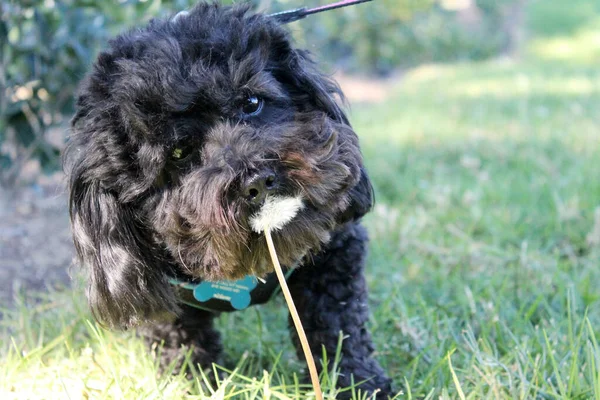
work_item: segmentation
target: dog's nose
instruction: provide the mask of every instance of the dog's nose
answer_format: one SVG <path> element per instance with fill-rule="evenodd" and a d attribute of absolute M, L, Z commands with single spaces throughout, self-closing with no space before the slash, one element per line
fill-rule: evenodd
<path fill-rule="evenodd" d="M 265 170 L 253 176 L 246 181 L 242 188 L 242 196 L 248 201 L 253 204 L 262 204 L 268 194 L 271 194 L 275 192 L 279 185 L 277 176 L 272 170 Z"/>

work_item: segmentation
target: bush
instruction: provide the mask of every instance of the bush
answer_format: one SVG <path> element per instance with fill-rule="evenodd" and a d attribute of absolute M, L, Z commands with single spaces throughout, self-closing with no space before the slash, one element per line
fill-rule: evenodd
<path fill-rule="evenodd" d="M 77 79 L 82 75 L 94 49 L 94 44 L 106 33 L 101 29 L 102 17 L 96 17 L 85 9 L 57 2 L 54 7 L 43 7 L 41 1 L 24 1 L 20 2 L 3 2 L 2 7 L 2 19 L 0 23 L 0 57 L 3 67 L 0 78 L 3 87 L 0 103 L 0 140 L 3 144 L 0 153 L 0 165 L 4 171 L 4 181 L 14 179 L 22 162 L 31 157 L 38 158 L 45 167 L 55 167 L 59 150 L 46 139 L 47 128 L 61 121 L 63 113 L 67 111 L 72 103 L 72 96 Z"/>
<path fill-rule="evenodd" d="M 434 0 L 375 0 L 374 2 L 323 14 L 300 22 L 303 28 L 300 33 L 305 43 L 313 46 L 317 52 L 342 62 L 345 70 L 376 74 L 386 74 L 399 67 L 410 66 L 425 62 L 437 62 L 463 60 L 483 59 L 497 54 L 507 46 L 509 37 L 502 29 L 504 12 L 516 0 L 476 0 L 469 9 L 450 7 L 465 2 Z"/>
<path fill-rule="evenodd" d="M 65 119 L 72 111 L 74 94 L 78 83 L 85 74 L 98 50 L 112 34 L 134 21 L 138 22 L 146 20 L 152 15 L 168 12 L 168 7 L 157 1 L 142 2 L 131 0 L 119 3 L 84 0 L 15 0 L 2 2 L 2 15 L 0 25 L 0 184 L 12 184 L 24 162 L 32 158 L 39 160 L 44 169 L 51 170 L 59 166 L 59 143 L 48 138 L 49 127 L 65 126 Z M 175 9 L 188 7 L 188 1 L 174 1 L 169 4 Z"/>

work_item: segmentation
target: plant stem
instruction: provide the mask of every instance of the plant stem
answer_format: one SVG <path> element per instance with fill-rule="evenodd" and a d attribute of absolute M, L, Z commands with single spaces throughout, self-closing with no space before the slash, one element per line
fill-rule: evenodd
<path fill-rule="evenodd" d="M 307 363 L 311 379 L 311 381 L 315 391 L 315 396 L 317 400 L 322 400 L 323 398 L 315 362 L 304 330 L 288 286 L 277 256 L 270 230 L 270 227 L 266 226 L 264 230 L 269 251 L 274 267 L 278 279 L 286 301 L 301 343 Z"/>

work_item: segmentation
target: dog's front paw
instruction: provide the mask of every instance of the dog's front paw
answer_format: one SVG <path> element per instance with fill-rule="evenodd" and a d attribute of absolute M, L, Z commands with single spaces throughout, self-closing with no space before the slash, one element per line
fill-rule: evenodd
<path fill-rule="evenodd" d="M 348 400 L 353 398 L 355 392 L 357 399 L 363 399 L 367 393 L 367 399 L 372 400 L 386 400 L 394 397 L 394 393 L 392 389 L 392 380 L 386 376 L 383 370 L 375 360 L 370 358 L 366 359 L 355 360 L 346 358 L 340 363 L 337 382 L 338 386 L 341 390 L 336 399 Z"/>

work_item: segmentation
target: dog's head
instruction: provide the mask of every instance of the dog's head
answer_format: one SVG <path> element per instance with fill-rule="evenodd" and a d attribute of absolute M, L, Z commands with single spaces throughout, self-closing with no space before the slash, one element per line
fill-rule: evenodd
<path fill-rule="evenodd" d="M 74 239 L 79 259 L 89 270 L 88 296 L 96 317 L 110 325 L 126 326 L 178 308 L 167 277 L 176 274 L 210 280 L 235 279 L 248 274 L 263 275 L 270 271 L 264 237 L 252 231 L 250 221 L 261 209 L 266 199 L 293 198 L 302 202 L 302 208 L 294 218 L 273 236 L 282 264 L 291 265 L 328 242 L 331 230 L 362 216 L 371 207 L 371 187 L 363 168 L 357 138 L 336 100 L 341 94 L 336 84 L 318 71 L 306 52 L 292 47 L 288 33 L 267 15 L 251 14 L 246 6 L 225 7 L 202 3 L 187 13 L 168 20 L 153 20 L 147 27 L 130 31 L 111 41 L 109 49 L 101 54 L 81 88 L 73 121 L 71 142 L 65 157 L 70 187 L 70 208 Z"/>

